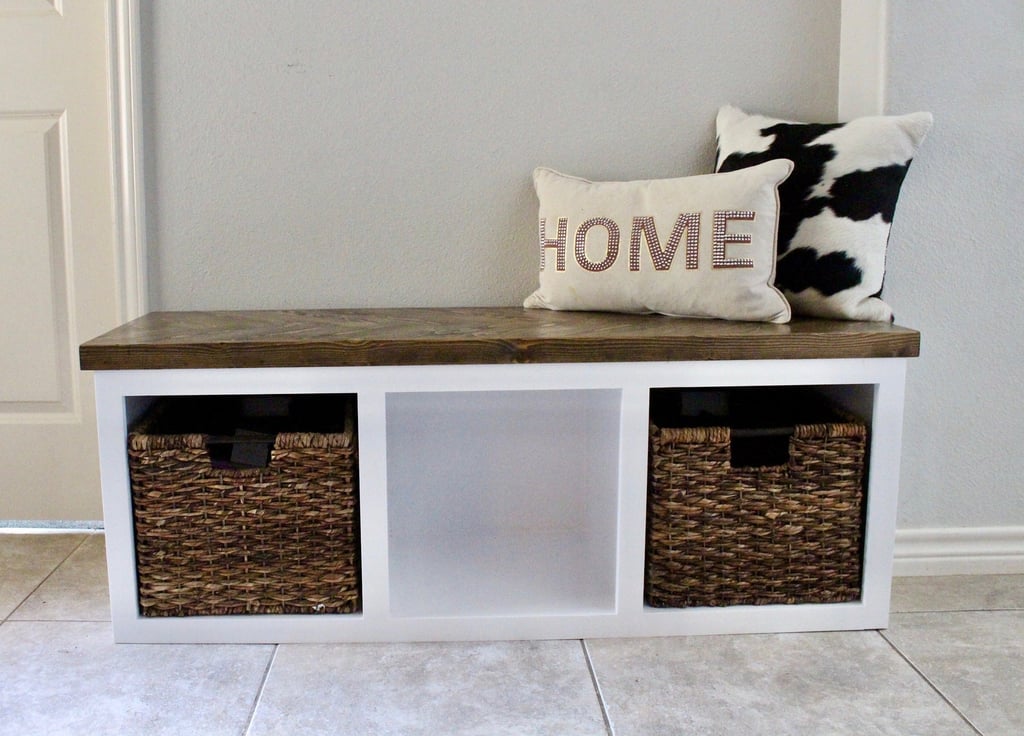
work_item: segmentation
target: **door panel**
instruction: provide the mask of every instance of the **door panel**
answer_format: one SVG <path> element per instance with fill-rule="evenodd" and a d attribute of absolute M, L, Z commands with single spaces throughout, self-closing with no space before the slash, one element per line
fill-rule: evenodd
<path fill-rule="evenodd" d="M 25 16 L 61 14 L 63 2 L 62 0 L 4 0 L 0 10 L 0 17 Z"/>
<path fill-rule="evenodd" d="M 0 171 L 6 172 L 0 180 L 0 230 L 5 241 L 3 287 L 0 291 L 0 312 L 6 325 L 0 347 L 0 414 L 27 412 L 71 412 L 70 400 L 73 377 L 69 361 L 67 287 L 64 264 L 67 251 L 63 218 L 66 202 L 62 172 L 66 170 L 67 152 L 62 143 L 63 116 L 59 113 L 8 114 L 0 119 Z"/>
<path fill-rule="evenodd" d="M 113 220 L 107 3 L 89 0 L 1 0 L 0 11 L 0 127 L 0 379 L 0 520 L 93 520 L 101 517 L 91 376 L 78 370 L 77 344 L 117 324 L 119 320 Z"/>

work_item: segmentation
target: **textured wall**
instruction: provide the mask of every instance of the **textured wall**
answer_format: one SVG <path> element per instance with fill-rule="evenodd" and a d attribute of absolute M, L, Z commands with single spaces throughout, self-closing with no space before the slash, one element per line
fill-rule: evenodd
<path fill-rule="evenodd" d="M 1024 340 L 1020 225 L 1016 219 L 1024 201 L 1024 136 L 1020 132 L 1024 103 L 1020 87 L 1024 74 L 1024 5 L 1018 0 L 961 0 L 943 4 L 939 12 L 933 3 L 892 0 L 889 11 L 890 37 L 888 108 L 891 112 L 931 109 L 936 122 L 908 174 L 891 235 L 885 295 L 895 309 L 897 321 L 922 330 L 922 357 L 911 362 L 908 380 L 899 525 L 903 527 L 1024 526 Z"/>
<path fill-rule="evenodd" d="M 153 309 L 494 305 L 517 304 L 536 286 L 535 205 L 529 174 L 539 163 L 591 178 L 649 178 L 711 172 L 715 110 L 725 101 L 782 116 L 828 119 L 836 115 L 839 0 L 607 2 L 524 2 L 353 0 L 345 3 L 180 0 L 143 4 L 147 219 Z"/>
<path fill-rule="evenodd" d="M 711 170 L 714 111 L 724 101 L 785 117 L 828 119 L 835 117 L 840 3 L 803 0 L 568 3 L 532 2 L 259 2 L 181 0 L 142 4 L 147 193 L 152 307 L 166 309 L 516 304 L 535 286 L 533 166 L 543 164 L 595 179 L 676 176 Z M 1024 312 L 1014 212 L 1023 203 L 1024 137 L 1014 132 L 1024 113 L 1018 82 L 1024 77 L 1024 6 L 1017 0 L 946 3 L 941 13 L 924 1 L 892 0 L 889 4 L 888 111 L 895 113 L 923 109 L 935 112 L 936 124 L 909 173 L 894 223 L 885 292 L 901 323 L 923 330 L 923 355 L 910 363 L 899 525 L 906 527 L 1022 525 L 1024 352 L 1017 318 Z"/>

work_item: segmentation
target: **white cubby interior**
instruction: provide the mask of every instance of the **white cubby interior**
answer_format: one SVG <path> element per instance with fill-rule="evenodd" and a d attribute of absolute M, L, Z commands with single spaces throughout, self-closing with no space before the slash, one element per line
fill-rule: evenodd
<path fill-rule="evenodd" d="M 612 390 L 521 391 L 392 393 L 386 397 L 388 543 L 391 614 L 397 616 L 463 616 L 614 612 L 615 607 L 619 437 L 621 391 Z"/>

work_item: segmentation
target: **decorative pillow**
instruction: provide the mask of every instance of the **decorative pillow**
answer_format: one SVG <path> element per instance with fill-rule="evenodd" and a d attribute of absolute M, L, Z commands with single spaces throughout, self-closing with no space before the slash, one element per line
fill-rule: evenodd
<path fill-rule="evenodd" d="M 790 161 L 777 160 L 736 172 L 671 179 L 624 182 L 592 182 L 539 167 L 533 174 L 539 205 L 540 287 L 523 302 L 525 307 L 561 310 L 582 310 L 664 314 L 673 316 L 787 323 L 792 315 L 787 301 L 774 286 L 778 216 L 778 185 L 792 172 Z"/>
<path fill-rule="evenodd" d="M 778 238 L 778 269 L 775 284 L 782 289 L 797 314 L 843 319 L 891 321 L 892 308 L 881 299 L 887 241 L 900 188 L 914 154 L 932 124 L 932 115 L 924 112 L 900 116 L 863 117 L 844 124 L 814 124 L 793 122 L 748 114 L 730 105 L 720 108 L 717 118 L 718 155 L 716 171 L 731 172 L 780 157 L 795 162 L 794 174 L 780 187 L 782 207 Z"/>

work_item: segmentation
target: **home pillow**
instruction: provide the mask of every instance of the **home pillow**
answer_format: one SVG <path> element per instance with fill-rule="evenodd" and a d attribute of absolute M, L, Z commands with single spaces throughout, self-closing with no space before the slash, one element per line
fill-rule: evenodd
<path fill-rule="evenodd" d="M 783 290 L 795 313 L 829 318 L 891 321 L 892 308 L 881 299 L 887 241 L 900 188 L 914 154 L 932 124 L 932 115 L 923 112 L 900 116 L 863 117 L 844 124 L 808 124 L 748 114 L 730 105 L 720 108 L 717 118 L 718 153 L 716 171 L 731 172 L 778 158 L 793 160 L 795 167 L 792 175 L 780 188 L 782 207 L 778 238 L 778 266 L 775 284 Z"/>
<path fill-rule="evenodd" d="M 539 204 L 540 287 L 523 302 L 525 307 L 561 310 L 584 310 L 664 314 L 673 316 L 785 323 L 790 319 L 790 308 L 782 294 L 773 286 L 778 218 L 778 185 L 792 172 L 790 161 L 777 160 L 736 172 L 670 179 L 623 182 L 594 182 L 538 167 L 533 174 Z"/>

